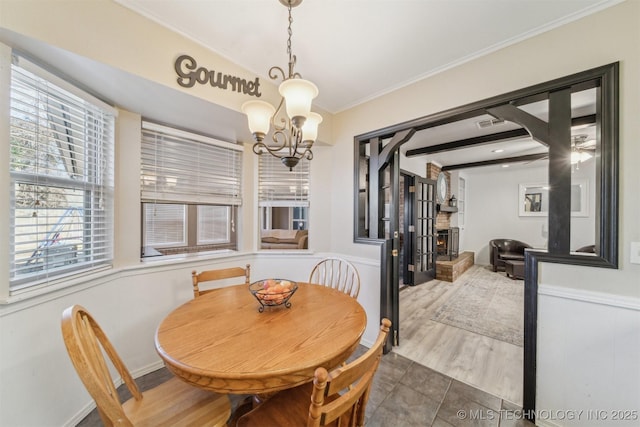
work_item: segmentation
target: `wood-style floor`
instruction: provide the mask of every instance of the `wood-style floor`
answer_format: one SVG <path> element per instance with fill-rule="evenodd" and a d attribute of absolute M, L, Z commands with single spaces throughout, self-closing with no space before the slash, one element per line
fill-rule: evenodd
<path fill-rule="evenodd" d="M 394 352 L 443 374 L 520 406 L 522 401 L 523 348 L 515 345 L 431 320 L 436 310 L 450 298 L 464 279 L 464 274 L 454 283 L 436 280 L 415 286 L 403 288 L 400 293 L 400 345 L 394 348 Z"/>

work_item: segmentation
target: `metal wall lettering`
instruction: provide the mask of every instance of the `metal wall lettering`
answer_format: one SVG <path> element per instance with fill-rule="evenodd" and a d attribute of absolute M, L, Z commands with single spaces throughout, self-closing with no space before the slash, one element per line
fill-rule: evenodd
<path fill-rule="evenodd" d="M 197 83 L 205 85 L 208 84 L 213 87 L 239 92 L 252 96 L 259 97 L 262 95 L 259 90 L 260 82 L 257 76 L 254 81 L 248 81 L 239 77 L 221 73 L 202 67 L 198 67 L 196 60 L 188 55 L 180 55 L 175 62 L 175 70 L 178 76 L 177 82 L 181 87 L 191 88 Z"/>

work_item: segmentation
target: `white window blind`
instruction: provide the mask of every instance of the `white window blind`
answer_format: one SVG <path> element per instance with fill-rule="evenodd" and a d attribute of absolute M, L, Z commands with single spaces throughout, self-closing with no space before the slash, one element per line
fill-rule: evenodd
<path fill-rule="evenodd" d="M 310 161 L 306 159 L 302 159 L 291 171 L 282 164 L 281 160 L 273 156 L 267 154 L 259 155 L 259 206 L 284 207 L 309 207 L 309 187 Z"/>
<path fill-rule="evenodd" d="M 141 194 L 143 210 L 143 257 L 205 251 L 237 248 L 237 234 L 235 228 L 237 206 L 241 205 L 242 146 L 220 141 L 207 137 L 151 123 L 144 121 L 142 133 Z"/>
<path fill-rule="evenodd" d="M 231 208 L 227 206 L 198 205 L 197 210 L 198 229 L 197 242 L 198 245 L 207 244 L 215 244 L 226 243 L 231 240 L 230 232 L 231 216 Z"/>
<path fill-rule="evenodd" d="M 142 150 L 141 195 L 143 201 L 152 202 L 158 201 L 179 203 L 241 205 L 241 163 L 242 149 L 240 145 L 228 143 L 150 123 L 144 121 L 142 133 Z"/>
<path fill-rule="evenodd" d="M 11 180 L 10 287 L 14 289 L 45 282 L 54 277 L 111 263 L 113 249 L 113 166 L 115 110 L 110 107 L 22 58 L 14 57 L 11 70 L 10 107 L 10 172 Z"/>
<path fill-rule="evenodd" d="M 182 246 L 187 244 L 187 206 L 180 204 L 145 203 L 143 206 L 144 211 L 143 216 L 145 223 L 144 246 L 149 247 L 161 247 Z"/>

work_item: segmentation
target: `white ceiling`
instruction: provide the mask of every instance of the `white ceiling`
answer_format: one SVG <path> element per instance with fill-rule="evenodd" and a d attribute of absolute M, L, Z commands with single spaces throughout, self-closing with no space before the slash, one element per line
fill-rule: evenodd
<path fill-rule="evenodd" d="M 328 111 L 335 113 L 454 66 L 574 20 L 619 2 L 618 0 L 304 0 L 292 12 L 292 49 L 297 58 L 296 70 L 319 87 L 320 93 L 315 104 Z M 203 45 L 267 80 L 269 67 L 276 65 L 286 69 L 288 58 L 286 49 L 288 17 L 287 8 L 274 0 L 115 0 L 121 4 Z"/>

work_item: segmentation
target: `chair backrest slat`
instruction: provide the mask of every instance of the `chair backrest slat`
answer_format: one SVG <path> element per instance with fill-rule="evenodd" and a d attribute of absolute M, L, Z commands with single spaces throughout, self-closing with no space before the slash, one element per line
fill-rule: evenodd
<path fill-rule="evenodd" d="M 244 282 L 246 285 L 250 285 L 250 264 L 247 264 L 245 268 L 237 267 L 226 268 L 213 270 L 209 270 L 198 273 L 194 270 L 192 273 L 192 279 L 194 298 L 195 298 L 209 291 L 210 290 L 201 290 L 199 287 L 199 283 L 219 280 L 223 280 L 238 277 L 244 277 Z"/>
<path fill-rule="evenodd" d="M 127 426 L 132 426 L 131 421 L 126 417 L 104 355 L 106 353 L 112 364 L 120 375 L 134 398 L 138 400 L 142 399 L 142 394 L 134 380 L 101 328 L 84 308 L 78 305 L 74 305 L 64 310 L 62 318 L 62 329 L 64 341 L 71 360 L 81 380 L 89 393 L 96 403 L 100 415 L 104 424 L 108 426 L 118 425 Z"/>
<path fill-rule="evenodd" d="M 328 373 L 325 368 L 317 368 L 314 377 L 314 385 L 311 398 L 307 427 L 315 427 L 327 425 L 340 418 L 340 425 L 359 426 L 364 425 L 364 416 L 373 378 L 378 368 L 384 345 L 391 323 L 387 318 L 382 320 L 379 334 L 373 346 L 364 354 L 352 362 Z M 329 397 L 335 398 L 324 405 L 324 400 Z"/>
<path fill-rule="evenodd" d="M 80 314 L 78 319 L 80 327 L 79 330 L 82 331 L 82 339 L 79 343 L 85 350 L 89 368 L 100 382 L 104 388 L 108 393 L 109 397 L 119 404 L 118 394 L 114 383 L 101 350 L 99 341 L 90 323 L 90 319 L 85 314 Z"/>
<path fill-rule="evenodd" d="M 360 278 L 357 269 L 349 261 L 339 258 L 333 257 L 329 257 L 322 260 L 315 265 L 310 275 L 309 282 L 322 285 L 336 289 L 357 299 L 360 289 Z"/>

